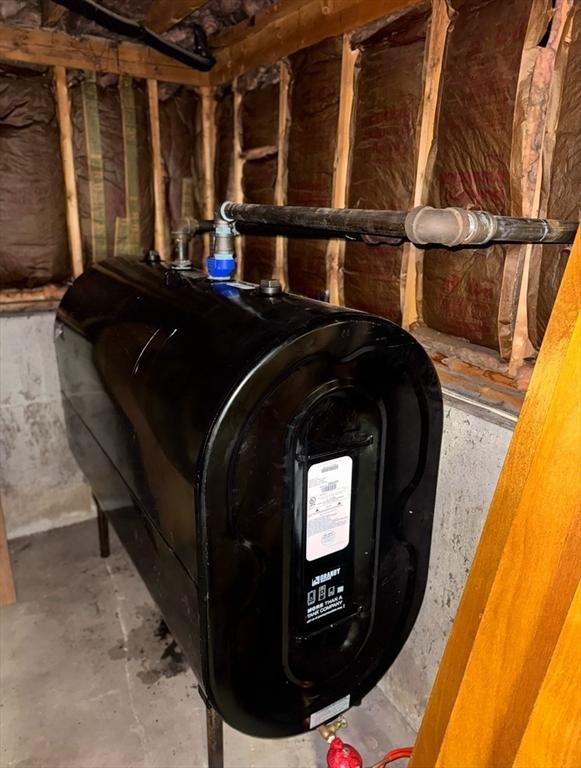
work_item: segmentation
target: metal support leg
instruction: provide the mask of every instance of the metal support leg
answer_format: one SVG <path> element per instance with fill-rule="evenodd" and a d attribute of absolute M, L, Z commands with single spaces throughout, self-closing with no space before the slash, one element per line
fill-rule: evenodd
<path fill-rule="evenodd" d="M 221 716 L 211 707 L 207 707 L 206 714 L 207 738 L 208 764 L 208 768 L 223 768 L 224 764 L 223 737 L 223 722 Z"/>
<path fill-rule="evenodd" d="M 95 498 L 95 502 L 97 509 L 97 517 L 99 537 L 100 556 L 103 558 L 107 558 L 110 554 L 109 525 L 106 514 L 102 509 L 97 500 Z"/>

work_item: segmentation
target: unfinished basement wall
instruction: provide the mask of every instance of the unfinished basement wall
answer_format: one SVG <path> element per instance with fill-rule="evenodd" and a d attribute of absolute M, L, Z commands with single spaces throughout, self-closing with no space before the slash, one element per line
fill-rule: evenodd
<path fill-rule="evenodd" d="M 241 183 L 243 200 L 265 204 L 274 204 L 278 156 L 279 66 L 274 66 L 263 69 L 240 78 L 235 86 L 240 97 L 240 147 L 242 163 L 242 178 Z M 265 277 L 274 277 L 276 265 L 276 243 L 274 238 L 244 235 L 244 273 L 245 279 L 256 282 Z"/>
<path fill-rule="evenodd" d="M 113 256 L 135 257 L 151 246 L 153 237 L 153 199 L 150 158 L 151 154 L 144 83 L 130 79 L 92 73 L 70 73 L 69 89 L 71 108 L 72 133 L 84 263 L 89 264 Z"/>
<path fill-rule="evenodd" d="M 543 180 L 541 196 L 541 214 L 551 218 L 578 219 L 581 202 L 581 150 L 579 146 L 579 137 L 581 122 L 581 7 L 577 3 L 566 30 L 566 42 L 558 52 L 556 66 L 557 85 L 549 109 L 543 155 Z M 542 342 L 551 312 L 570 252 L 570 247 L 561 245 L 546 245 L 533 247 L 528 287 L 528 327 L 530 338 L 537 350 Z"/>
<path fill-rule="evenodd" d="M 54 311 L 0 315 L 0 496 L 9 538 L 25 535 L 84 520 L 93 515 L 90 490 L 70 450 L 66 433 L 53 339 L 54 331 Z"/>
<path fill-rule="evenodd" d="M 440 108 L 436 134 L 436 152 L 428 203 L 438 207 L 455 206 L 488 210 L 495 214 L 523 215 L 514 209 L 511 191 L 511 166 L 512 132 L 521 59 L 532 5 L 531 0 L 471 2 L 457 0 L 452 3 L 454 16 L 448 38 L 442 76 Z M 433 329 L 467 339 L 476 344 L 499 350 L 499 317 L 504 270 L 509 246 L 495 245 L 485 249 L 428 249 L 423 258 L 422 304 L 423 320 Z M 515 308 L 502 308 L 509 314 L 514 314 Z"/>
<path fill-rule="evenodd" d="M 204 217 L 204 184 L 202 138 L 202 112 L 200 96 L 191 88 L 169 84 L 160 84 L 159 122 L 163 179 L 163 205 L 166 224 L 164 228 L 166 254 L 171 253 L 171 232 L 181 227 L 187 219 L 200 219 Z M 190 256 L 197 267 L 202 267 L 202 245 L 199 238 L 189 244 Z"/>
<path fill-rule="evenodd" d="M 379 27 L 377 23 L 353 39 L 354 47 L 359 53 L 356 66 L 360 72 L 356 80 L 348 207 L 357 208 L 407 210 L 413 207 L 413 201 L 418 135 L 418 124 L 423 92 L 423 67 L 430 13 L 428 7 L 421 7 Z M 345 248 L 343 277 L 345 305 L 382 315 L 397 323 L 402 321 L 401 287 L 404 245 L 381 245 L 371 242 L 348 242 Z"/>
<path fill-rule="evenodd" d="M 289 103 L 290 123 L 288 143 L 288 160 L 287 205 L 326 207 L 332 204 L 333 178 L 333 165 L 337 142 L 337 123 L 339 111 L 342 38 L 333 38 L 299 52 L 290 57 L 291 86 Z M 287 242 L 289 289 L 293 292 L 323 300 L 327 294 L 326 240 L 292 239 Z"/>
<path fill-rule="evenodd" d="M 578 95 L 575 57 L 567 52 L 576 46 L 573 0 L 486 0 L 436 0 L 431 4 L 402 10 L 342 38 L 331 38 L 289 56 L 288 131 L 279 131 L 277 184 L 283 187 L 288 205 L 329 206 L 341 200 L 353 207 L 408 209 L 417 203 L 482 208 L 504 215 L 537 216 L 549 210 L 555 216 L 578 218 L 581 203 L 575 168 L 581 152 L 575 101 Z M 568 250 L 544 247 L 545 259 L 521 245 L 495 245 L 487 248 L 450 250 L 353 241 L 331 248 L 328 240 L 288 239 L 284 263 L 274 263 L 274 244 L 254 238 L 245 251 L 245 277 L 252 281 L 278 274 L 292 291 L 318 299 L 331 297 L 348 306 L 377 313 L 413 329 L 455 379 L 485 370 L 484 378 L 496 377 L 503 389 L 497 400 L 515 408 L 530 372 L 526 359 L 533 359 L 556 294 Z M 256 186 L 252 186 L 252 165 L 234 177 L 233 188 L 244 180 L 246 202 L 273 202 L 274 158 Z M 540 201 L 537 192 L 541 154 L 552 141 L 551 112 L 559 113 L 555 145 Z M 265 110 L 274 118 L 277 107 L 274 98 L 270 106 L 245 107 L 245 122 L 266 121 Z M 356 56 L 351 80 L 345 78 L 345 37 Z M 528 299 L 520 292 L 523 276 L 530 282 Z M 552 179 L 566 178 L 559 193 Z M 462 362 L 460 377 L 455 374 L 455 360 Z M 466 382 L 465 394 L 479 389 Z"/>
<path fill-rule="evenodd" d="M 0 499 L 11 538 L 80 520 L 92 515 L 90 491 L 68 446 L 53 345 L 54 309 L 74 271 L 67 227 L 67 200 L 53 71 L 43 68 L 0 67 Z M 113 255 L 139 259 L 154 243 L 154 212 L 150 110 L 145 82 L 125 77 L 70 71 L 64 81 L 70 106 L 70 130 L 78 203 L 81 267 Z M 194 90 L 172 86 L 159 88 L 159 102 L 164 229 L 167 234 L 186 217 L 201 217 L 205 180 L 202 169 L 200 98 Z M 201 247 L 192 252 L 201 264 Z"/>
<path fill-rule="evenodd" d="M 26 289 L 66 280 L 71 274 L 66 222 L 65 192 L 59 141 L 59 130 L 50 72 L 45 69 L 30 70 L 0 65 L 0 288 Z"/>

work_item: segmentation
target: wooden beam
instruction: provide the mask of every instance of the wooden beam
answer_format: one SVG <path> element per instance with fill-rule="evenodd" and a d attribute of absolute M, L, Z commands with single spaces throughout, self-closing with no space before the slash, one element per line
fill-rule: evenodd
<path fill-rule="evenodd" d="M 119 74 L 191 85 L 206 85 L 210 82 L 208 73 L 199 72 L 143 46 L 127 43 L 120 43 L 96 37 L 75 37 L 62 32 L 51 30 L 18 28 L 4 25 L 0 27 L 0 59 L 18 63 L 29 63 L 48 66 L 58 66 Z"/>
<path fill-rule="evenodd" d="M 212 44 L 218 62 L 210 74 L 214 84 L 230 81 L 247 71 L 261 65 L 271 64 L 298 50 L 315 44 L 326 38 L 344 34 L 367 23 L 409 7 L 421 5 L 423 0 L 323 0 L 283 0 L 257 14 L 253 19 L 217 36 Z"/>
<path fill-rule="evenodd" d="M 288 174 L 288 141 L 290 121 L 289 98 L 290 75 L 287 63 L 282 60 L 279 65 L 278 143 L 277 166 L 277 172 L 274 193 L 274 205 L 285 205 L 287 198 Z M 275 276 L 281 283 L 284 290 L 288 290 L 287 238 L 277 235 L 275 242 Z"/>
<path fill-rule="evenodd" d="M 152 155 L 152 163 L 154 206 L 154 238 L 155 248 L 164 261 L 168 258 L 166 242 L 166 230 L 164 196 L 159 113 L 158 83 L 154 80 L 147 80 L 149 115 Z"/>
<path fill-rule="evenodd" d="M 145 21 L 145 26 L 157 34 L 161 34 L 169 30 L 204 4 L 207 0 L 158 0 L 153 3 L 150 11 Z"/>
<path fill-rule="evenodd" d="M 59 302 L 66 290 L 66 286 L 52 284 L 48 284 L 38 288 L 21 290 L 19 289 L 5 289 L 0 291 L 0 306 L 4 311 L 8 311 L 14 306 L 26 303 L 55 302 Z"/>
<path fill-rule="evenodd" d="M 581 476 L 579 472 L 581 437 L 581 391 L 578 380 L 581 375 L 581 235 L 577 235 L 523 407 L 515 429 L 480 542 L 418 736 L 410 768 L 440 768 L 463 765 L 479 768 L 519 765 L 519 747 L 527 741 L 526 730 L 534 715 L 536 701 L 543 698 L 543 680 L 553 676 L 552 659 L 559 653 L 558 644 L 581 574 L 579 552 L 581 529 Z M 544 765 L 577 766 L 579 761 L 563 759 L 568 745 L 561 745 L 560 733 L 545 732 L 534 748 L 543 751 Z M 575 676 L 575 687 L 579 691 L 579 663 L 569 658 L 565 674 Z M 558 750 L 549 755 L 550 743 Z"/>
<path fill-rule="evenodd" d="M 4 516 L 1 504 L 0 502 L 0 606 L 8 606 L 16 601 L 16 595 L 14 585 L 12 570 L 6 536 Z"/>
<path fill-rule="evenodd" d="M 450 22 L 450 11 L 446 0 L 433 0 L 429 36 L 427 42 L 424 69 L 425 76 L 421 118 L 418 141 L 416 172 L 414 187 L 413 207 L 427 204 L 428 186 L 430 181 L 429 174 L 429 165 L 435 139 L 436 123 L 442 70 L 448 29 Z M 419 319 L 421 288 L 420 280 L 423 252 L 411 243 L 405 243 L 403 251 L 402 308 L 402 326 L 407 329 Z"/>
<path fill-rule="evenodd" d="M 332 208 L 345 208 L 347 201 L 347 192 L 351 142 L 354 93 L 355 65 L 359 54 L 359 50 L 352 50 L 350 42 L 351 35 L 347 33 L 343 35 L 342 48 L 342 57 L 340 83 L 340 95 L 332 191 Z M 345 248 L 345 240 L 336 238 L 329 241 L 326 254 L 327 272 L 327 285 L 330 304 L 344 304 L 343 271 Z"/>
<path fill-rule="evenodd" d="M 206 219 L 214 219 L 215 213 L 215 188 L 214 181 L 215 147 L 216 138 L 215 123 L 216 102 L 213 88 L 201 88 L 202 108 L 203 171 L 204 175 L 203 198 L 203 214 Z M 204 247 L 204 254 L 206 258 L 210 255 L 211 237 L 209 233 L 203 235 Z"/>
<path fill-rule="evenodd" d="M 67 10 L 64 6 L 59 5 L 51 0 L 42 0 L 41 13 L 41 27 L 52 27 L 56 26 Z"/>
<path fill-rule="evenodd" d="M 67 73 L 65 67 L 57 66 L 53 71 L 56 90 L 56 96 L 60 135 L 60 142 L 66 197 L 66 214 L 70 255 L 71 259 L 72 273 L 75 278 L 81 274 L 84 268 L 78 199 L 72 139 L 72 127 L 70 111 L 70 104 L 67 80 Z"/>

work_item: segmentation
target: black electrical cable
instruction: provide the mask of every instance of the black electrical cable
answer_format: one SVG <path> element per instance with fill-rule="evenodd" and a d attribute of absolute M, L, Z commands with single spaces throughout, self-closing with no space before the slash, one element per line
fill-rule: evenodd
<path fill-rule="evenodd" d="M 194 26 L 193 31 L 195 50 L 189 51 L 166 40 L 149 30 L 143 24 L 127 18 L 105 8 L 92 0 L 55 0 L 56 3 L 83 17 L 88 19 L 121 36 L 136 40 L 149 47 L 185 65 L 197 70 L 206 71 L 210 70 L 215 64 L 215 59 L 208 49 L 205 33 L 199 25 Z"/>

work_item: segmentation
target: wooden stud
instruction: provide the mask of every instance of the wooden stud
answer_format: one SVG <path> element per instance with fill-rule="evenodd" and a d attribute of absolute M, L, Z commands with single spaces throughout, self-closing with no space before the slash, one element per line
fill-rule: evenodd
<path fill-rule="evenodd" d="M 78 277 L 83 271 L 83 256 L 76 179 L 72 138 L 72 128 L 66 68 L 57 65 L 53 71 L 55 84 L 60 137 L 60 143 L 64 178 L 66 197 L 66 215 L 70 256 L 73 276 Z"/>
<path fill-rule="evenodd" d="M 4 515 L 1 503 L 0 504 L 0 606 L 7 606 L 16 602 L 16 596 L 10 558 L 6 536 Z"/>
<path fill-rule="evenodd" d="M 158 34 L 162 34 L 170 29 L 203 5 L 206 0 L 157 0 L 153 4 L 144 24 L 150 30 Z"/>
<path fill-rule="evenodd" d="M 57 25 L 67 10 L 64 6 L 59 5 L 51 0 L 42 0 L 41 7 L 41 27 L 53 27 Z"/>
<path fill-rule="evenodd" d="M 377 19 L 406 8 L 422 5 L 422 0 L 323 0 L 283 0 L 257 14 L 253 19 L 219 35 L 213 41 L 213 48 L 218 62 L 212 71 L 211 77 L 214 84 L 230 81 L 241 74 L 258 66 L 274 63 L 298 50 L 315 44 L 326 38 L 344 34 Z"/>
<path fill-rule="evenodd" d="M 245 159 L 242 154 L 242 116 L 241 112 L 242 102 L 242 95 L 238 89 L 238 84 L 236 80 L 233 84 L 233 200 L 235 202 L 243 202 L 243 191 L 242 187 L 243 171 Z M 244 237 L 239 235 L 235 239 L 235 247 L 237 264 L 236 279 L 243 279 L 244 273 Z"/>
<path fill-rule="evenodd" d="M 203 214 L 206 219 L 213 219 L 215 215 L 215 194 L 214 175 L 216 134 L 215 129 L 215 118 L 216 104 L 214 90 L 210 88 L 201 88 L 202 112 L 203 169 L 204 176 L 203 195 Z M 211 238 L 209 233 L 203 235 L 205 259 L 210 255 L 211 243 Z"/>
<path fill-rule="evenodd" d="M 419 132 L 416 171 L 414 186 L 413 207 L 426 204 L 431 171 L 431 164 L 436 133 L 436 122 L 443 64 L 448 30 L 450 23 L 450 11 L 446 0 L 433 0 L 431 22 L 424 63 L 424 86 L 421 118 Z M 421 273 L 423 258 L 423 251 L 410 243 L 405 243 L 403 250 L 402 281 L 402 326 L 408 330 L 419 319 L 421 303 Z"/>
<path fill-rule="evenodd" d="M 30 63 L 47 66 L 63 66 L 69 68 L 129 75 L 133 77 L 154 79 L 185 84 L 202 86 L 210 83 L 209 74 L 197 71 L 146 47 L 130 43 L 119 43 L 102 38 L 89 36 L 78 38 L 59 31 L 44 29 L 29 29 L 3 25 L 0 29 L 0 59 L 20 63 Z"/>
<path fill-rule="evenodd" d="M 518 179 L 515 189 L 519 199 L 513 215 L 532 217 L 544 216 L 547 212 L 541 210 L 542 199 L 543 164 L 550 167 L 554 145 L 554 134 L 557 123 L 562 83 L 555 76 L 557 56 L 571 20 L 574 0 L 563 0 L 555 8 L 548 45 L 540 48 L 536 44 L 546 24 L 550 11 L 546 0 L 538 0 L 540 7 L 531 11 L 531 23 L 527 32 L 528 49 L 524 52 L 517 101 L 521 110 L 516 110 L 513 131 L 513 156 L 511 160 L 511 178 Z M 517 309 L 512 324 L 499 322 L 499 333 L 502 357 L 510 359 L 510 372 L 515 375 L 526 359 L 534 356 L 535 350 L 529 338 L 529 315 L 528 302 L 531 262 L 533 255 L 541 246 L 529 245 L 509 248 L 504 267 L 499 312 L 505 306 L 512 307 L 515 300 L 514 294 L 518 287 Z M 508 339 L 502 339 L 502 324 L 508 326 Z M 503 314 L 509 315 L 508 308 Z"/>
<path fill-rule="evenodd" d="M 340 95 L 332 190 L 332 198 L 331 207 L 336 208 L 345 208 L 347 200 L 347 188 L 351 153 L 352 123 L 354 96 L 355 66 L 360 52 L 351 48 L 351 35 L 347 33 L 342 36 L 342 57 L 340 83 Z M 330 304 L 344 304 L 344 290 L 343 271 L 345 248 L 345 239 L 330 239 L 326 252 L 327 274 L 327 285 Z"/>
<path fill-rule="evenodd" d="M 279 93 L 277 159 L 277 170 L 274 194 L 274 205 L 285 205 L 287 198 L 288 174 L 287 164 L 288 154 L 288 141 L 290 121 L 289 102 L 290 72 L 287 64 L 284 60 L 279 63 Z M 277 236 L 275 242 L 275 268 L 274 275 L 281 283 L 283 290 L 288 290 L 287 239 L 281 236 Z"/>
<path fill-rule="evenodd" d="M 581 435 L 581 390 L 578 385 L 581 374 L 581 235 L 576 238 L 540 353 L 506 458 L 480 542 L 418 736 L 410 768 L 439 768 L 461 765 L 484 768 L 494 765 L 513 766 L 533 717 L 537 697 L 543 697 L 543 682 L 549 674 L 554 680 L 552 662 L 581 573 L 579 554 L 581 527 L 581 477 L 579 470 Z M 552 743 L 560 748 L 560 733 L 550 732 L 534 745 L 545 755 L 544 765 L 574 766 L 579 763 L 564 762 L 560 753 L 546 754 Z M 575 677 L 575 687 L 579 691 L 579 664 L 568 662 L 562 673 Z"/>
<path fill-rule="evenodd" d="M 155 248 L 163 260 L 168 259 L 166 233 L 165 204 L 161 147 L 158 86 L 157 81 L 153 80 L 147 80 L 152 157 L 153 190 L 154 196 L 154 210 L 155 214 L 154 225 L 154 238 Z"/>

